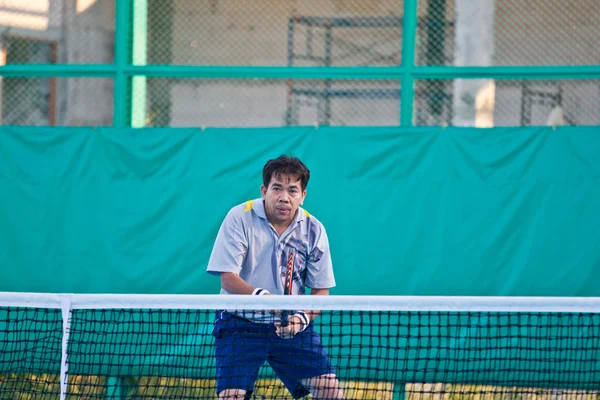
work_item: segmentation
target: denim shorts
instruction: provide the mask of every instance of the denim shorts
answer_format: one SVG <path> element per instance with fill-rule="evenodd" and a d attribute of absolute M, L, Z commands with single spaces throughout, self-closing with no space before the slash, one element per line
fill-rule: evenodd
<path fill-rule="evenodd" d="M 299 381 L 326 374 L 333 374 L 334 372 L 319 336 L 314 329 L 312 323 L 302 332 L 289 339 L 280 338 L 276 333 L 274 324 L 252 322 L 224 311 L 218 311 L 213 331 L 215 339 L 215 350 L 217 381 L 217 394 L 226 389 L 243 389 L 249 393 L 253 391 L 260 367 L 267 361 L 294 398 L 306 396 L 309 392 Z"/>

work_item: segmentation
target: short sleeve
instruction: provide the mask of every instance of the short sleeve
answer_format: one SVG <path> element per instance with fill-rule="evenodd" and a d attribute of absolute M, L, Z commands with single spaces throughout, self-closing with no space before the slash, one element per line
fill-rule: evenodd
<path fill-rule="evenodd" d="M 328 238 L 324 227 L 319 223 L 319 229 L 318 234 L 316 237 L 315 243 L 308 260 L 306 286 L 317 289 L 330 288 L 336 286 L 333 270 L 331 257 Z"/>
<path fill-rule="evenodd" d="M 216 238 L 207 267 L 207 272 L 215 275 L 224 272 L 231 272 L 239 274 L 241 270 L 243 261 L 248 249 L 248 244 L 246 236 L 244 233 L 242 221 L 234 208 L 227 215 L 222 223 Z"/>

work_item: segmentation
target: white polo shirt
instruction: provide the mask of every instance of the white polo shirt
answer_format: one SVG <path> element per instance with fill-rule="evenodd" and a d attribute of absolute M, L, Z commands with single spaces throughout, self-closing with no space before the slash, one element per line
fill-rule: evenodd
<path fill-rule="evenodd" d="M 334 288 L 335 283 L 327 234 L 322 224 L 313 216 L 300 207 L 293 221 L 284 233 L 280 236 L 269 222 L 265 212 L 263 200 L 259 198 L 233 207 L 226 216 L 220 228 L 208 263 L 207 272 L 217 275 L 222 272 L 234 272 L 252 286 L 263 288 L 274 294 L 284 294 L 285 274 L 290 253 L 293 252 L 294 276 L 292 291 L 293 295 L 305 294 L 307 288 Z M 221 294 L 229 294 L 226 290 L 221 289 Z"/>

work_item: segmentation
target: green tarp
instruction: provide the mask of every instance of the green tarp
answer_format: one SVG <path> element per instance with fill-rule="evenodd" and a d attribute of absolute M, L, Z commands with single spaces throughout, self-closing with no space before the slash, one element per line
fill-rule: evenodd
<path fill-rule="evenodd" d="M 517 295 L 590 296 L 599 294 L 600 260 L 600 127 L 462 129 L 456 128 L 401 128 L 187 129 L 31 128 L 0 127 L 0 255 L 3 265 L 0 275 L 0 291 L 99 293 L 218 293 L 219 281 L 204 271 L 221 220 L 232 206 L 260 196 L 261 171 L 266 160 L 285 153 L 300 156 L 312 171 L 305 208 L 323 222 L 329 234 L 338 286 L 333 294 L 410 295 Z"/>

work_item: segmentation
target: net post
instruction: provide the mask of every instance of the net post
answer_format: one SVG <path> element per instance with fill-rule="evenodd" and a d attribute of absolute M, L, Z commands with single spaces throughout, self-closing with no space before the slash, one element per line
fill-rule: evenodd
<path fill-rule="evenodd" d="M 68 355 L 67 350 L 70 330 L 72 295 L 61 295 L 61 303 L 62 325 L 63 330 L 62 334 L 61 355 L 60 387 L 60 400 L 66 400 L 68 381 Z"/>

